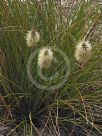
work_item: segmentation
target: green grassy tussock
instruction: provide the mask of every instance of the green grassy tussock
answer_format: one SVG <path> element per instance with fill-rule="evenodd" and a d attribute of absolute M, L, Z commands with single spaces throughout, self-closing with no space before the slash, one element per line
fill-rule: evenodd
<path fill-rule="evenodd" d="M 85 36 L 90 28 L 95 22 L 97 20 L 97 16 L 100 14 L 99 10 L 101 9 L 100 5 L 82 1 L 78 4 L 70 11 L 64 15 L 61 5 L 55 4 L 55 0 L 44 0 L 40 2 L 36 0 L 30 1 L 14 1 L 8 0 L 6 1 L 0 1 L 0 48 L 2 56 L 1 71 L 1 82 L 2 88 L 0 92 L 1 95 L 4 99 L 7 106 L 3 105 L 10 115 L 9 115 L 12 120 L 16 119 L 20 124 L 23 120 L 24 127 L 26 123 L 24 118 L 26 117 L 26 119 L 30 125 L 30 127 L 26 128 L 29 136 L 31 135 L 33 126 L 32 121 L 36 127 L 43 127 L 49 117 L 47 125 L 53 127 L 53 122 L 56 127 L 62 128 L 61 129 L 66 132 L 66 136 L 73 130 L 72 134 L 77 136 L 77 133 L 85 135 L 91 134 L 95 135 L 102 135 L 102 130 L 100 126 L 100 122 L 97 117 L 98 114 L 96 108 L 101 110 L 102 106 L 101 102 L 102 98 L 102 42 L 96 39 L 100 38 L 100 34 L 95 34 L 93 30 L 87 39 L 91 41 L 92 47 L 92 57 L 85 66 L 85 67 L 81 69 L 78 64 L 75 60 L 74 55 L 75 47 L 80 40 Z M 31 83 L 28 77 L 27 72 L 27 67 L 28 59 L 31 54 L 34 50 L 43 46 L 58 47 L 67 54 L 70 61 L 71 68 L 71 72 L 69 77 L 62 88 L 49 91 L 38 88 Z M 40 80 L 37 71 L 37 54 L 33 61 L 31 69 L 35 79 L 44 85 L 52 85 L 59 82 L 64 75 L 65 66 L 62 57 L 61 59 L 57 52 L 53 55 L 58 56 L 58 64 L 55 64 L 49 69 L 43 72 L 48 77 L 54 73 L 53 67 L 56 73 L 57 67 L 60 73 L 58 78 L 52 81 L 48 81 L 44 82 Z M 41 38 L 35 49 L 27 47 L 25 37 L 26 33 L 34 27 L 40 34 Z M 94 28 L 98 31 L 99 21 L 102 22 L 101 17 Z M 57 117 L 57 123 L 55 122 Z M 75 126 L 75 129 L 72 127 Z"/>

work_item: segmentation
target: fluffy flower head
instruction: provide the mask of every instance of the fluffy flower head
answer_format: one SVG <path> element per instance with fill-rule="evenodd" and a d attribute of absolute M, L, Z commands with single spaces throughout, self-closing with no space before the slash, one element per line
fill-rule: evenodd
<path fill-rule="evenodd" d="M 44 48 L 40 50 L 38 56 L 38 65 L 41 69 L 44 68 L 46 69 L 50 67 L 52 63 L 54 56 L 53 58 L 53 53 L 51 49 L 49 48 Z"/>
<path fill-rule="evenodd" d="M 33 47 L 37 44 L 35 43 L 38 43 L 40 39 L 40 36 L 38 32 L 36 31 L 34 30 L 36 29 L 31 29 L 33 30 L 28 31 L 25 38 L 27 43 L 27 46 L 29 47 Z"/>
<path fill-rule="evenodd" d="M 84 64 L 85 63 L 90 59 L 91 55 L 92 48 L 90 43 L 88 42 L 90 41 L 84 41 L 84 40 L 80 42 L 76 47 L 75 53 L 75 57 L 76 61 L 80 62 L 78 63 L 83 63 Z"/>

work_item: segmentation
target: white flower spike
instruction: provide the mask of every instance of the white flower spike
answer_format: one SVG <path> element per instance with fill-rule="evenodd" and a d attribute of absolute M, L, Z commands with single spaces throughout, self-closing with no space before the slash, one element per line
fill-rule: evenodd
<path fill-rule="evenodd" d="M 53 53 L 51 49 L 46 47 L 44 48 L 39 51 L 38 58 L 38 65 L 41 69 L 45 68 L 43 69 L 47 69 L 51 66 L 54 56 L 53 58 Z"/>
<path fill-rule="evenodd" d="M 31 29 L 33 30 L 28 31 L 25 38 L 26 40 L 27 46 L 30 47 L 34 47 L 40 40 L 40 36 L 38 32 L 36 31 L 34 30 L 36 29 Z"/>
<path fill-rule="evenodd" d="M 90 41 L 84 41 L 84 40 L 80 42 L 76 47 L 75 53 L 75 57 L 76 61 L 78 61 L 80 63 L 84 64 L 90 59 L 91 55 L 92 48 L 90 43 L 88 42 Z"/>

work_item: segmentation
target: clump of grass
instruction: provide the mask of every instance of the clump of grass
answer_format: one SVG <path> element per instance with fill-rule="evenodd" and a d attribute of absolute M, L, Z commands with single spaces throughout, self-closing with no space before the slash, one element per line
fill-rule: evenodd
<path fill-rule="evenodd" d="M 2 100 L 3 100 L 1 105 L 6 109 L 6 116 L 13 120 L 16 120 L 17 126 L 12 130 L 14 130 L 22 126 L 25 131 L 25 135 L 32 135 L 34 129 L 38 135 L 46 129 L 46 132 L 51 134 L 53 130 L 55 135 L 61 135 L 61 131 L 63 131 L 64 135 L 92 135 L 102 135 L 101 123 L 98 119 L 98 117 L 101 118 L 100 113 L 102 107 L 101 102 L 101 97 L 102 91 L 101 87 L 102 72 L 101 68 L 102 58 L 101 42 L 97 40 L 97 35 L 92 33 L 88 33 L 91 26 L 96 27 L 95 22 L 99 23 L 96 16 L 100 16 L 99 9 L 101 9 L 100 5 L 96 4 L 92 5 L 92 3 L 83 1 L 75 6 L 75 7 L 67 17 L 66 15 L 66 21 L 63 15 L 62 8 L 61 4 L 59 2 L 59 9 L 58 7 L 58 3 L 55 5 L 53 0 L 45 1 L 12 1 L 9 0 L 5 1 L 0 1 L 0 11 L 1 41 L 1 50 L 4 57 L 2 57 L 1 70 L 1 76 L 2 90 L 1 88 Z M 27 66 L 28 59 L 30 55 L 34 49 L 27 47 L 25 37 L 27 31 L 31 30 L 33 26 L 38 30 L 41 36 L 41 39 L 36 48 L 47 46 L 54 47 L 58 47 L 67 54 L 70 60 L 71 64 L 71 73 L 69 79 L 65 83 L 63 87 L 51 91 L 37 88 L 36 86 L 31 83 L 28 77 L 26 68 Z M 88 41 L 89 39 L 93 47 L 93 52 L 92 57 L 82 70 L 74 59 L 74 55 L 75 47 L 79 41 L 83 39 L 86 36 Z M 54 83 L 58 83 L 64 75 L 64 70 L 65 66 L 61 59 L 59 64 L 54 66 L 60 71 L 60 77 L 50 82 L 51 86 Z M 37 55 L 32 65 L 32 72 L 36 80 L 45 85 L 49 85 L 49 81 L 45 82 L 40 81 L 37 71 Z M 46 70 L 44 75 L 48 76 L 52 74 L 53 68 Z M 13 132 L 11 131 L 8 135 Z M 100 109 L 98 112 L 97 109 Z"/>

